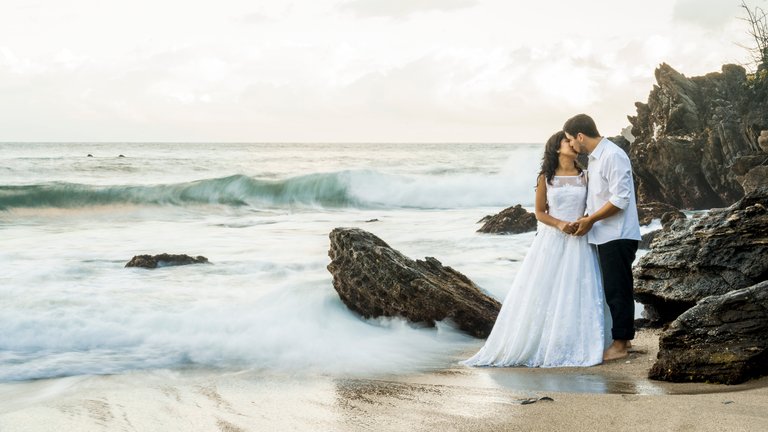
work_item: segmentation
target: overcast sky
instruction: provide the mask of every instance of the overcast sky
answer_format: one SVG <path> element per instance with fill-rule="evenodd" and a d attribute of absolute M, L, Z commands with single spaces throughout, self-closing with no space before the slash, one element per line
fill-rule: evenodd
<path fill-rule="evenodd" d="M 746 63 L 750 57 L 737 43 L 750 45 L 739 0 L 647 0 L 643 2 L 618 2 L 614 0 L 282 0 L 150 0 L 2 0 L 0 7 L 0 141 L 225 141 L 248 142 L 541 142 L 561 126 L 568 116 L 581 112 L 592 114 L 603 134 L 613 135 L 629 124 L 625 116 L 635 114 L 635 101 L 645 101 L 654 83 L 653 70 L 664 61 L 688 77 L 720 70 L 723 63 Z M 747 3 L 768 9 L 768 0 L 752 0 Z"/>

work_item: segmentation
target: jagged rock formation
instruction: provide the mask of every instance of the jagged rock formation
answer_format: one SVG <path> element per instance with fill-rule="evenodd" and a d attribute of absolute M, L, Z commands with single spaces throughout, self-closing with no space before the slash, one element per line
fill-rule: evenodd
<path fill-rule="evenodd" d="M 666 203 L 678 208 L 701 209 L 727 206 L 741 198 L 745 194 L 738 178 L 757 166 L 768 164 L 767 156 L 761 149 L 758 138 L 762 130 L 768 129 L 768 84 L 747 75 L 743 67 L 732 65 L 724 65 L 721 72 L 693 78 L 686 77 L 663 63 L 655 72 L 657 82 L 650 94 L 647 103 L 636 103 L 637 115 L 629 117 L 635 139 L 630 149 L 639 203 L 655 201 Z M 734 173 L 733 166 L 741 167 L 742 174 Z"/>
<path fill-rule="evenodd" d="M 423 261 L 410 259 L 388 245 L 375 235 L 357 228 L 336 228 L 330 234 L 330 246 L 329 255 L 332 261 L 327 267 L 333 276 L 333 285 L 342 300 L 350 309 L 367 318 L 383 316 L 400 316 L 414 322 L 432 325 L 437 321 L 449 319 L 462 330 L 478 338 L 486 338 L 490 332 L 500 309 L 500 303 L 482 292 L 476 285 L 465 276 L 450 267 L 444 267 L 436 258 L 428 257 Z"/>

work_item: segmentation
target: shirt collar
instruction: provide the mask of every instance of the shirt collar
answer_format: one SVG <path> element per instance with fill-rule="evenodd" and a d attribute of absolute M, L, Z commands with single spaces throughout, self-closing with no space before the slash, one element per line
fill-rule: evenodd
<path fill-rule="evenodd" d="M 607 144 L 604 144 L 604 142 L 608 141 L 607 138 L 603 137 L 593 151 L 589 154 L 589 158 L 592 159 L 596 159 L 600 157 L 605 148 Z"/>

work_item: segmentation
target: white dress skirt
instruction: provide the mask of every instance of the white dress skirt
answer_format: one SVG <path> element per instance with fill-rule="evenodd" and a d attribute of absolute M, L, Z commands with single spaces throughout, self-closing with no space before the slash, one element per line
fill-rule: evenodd
<path fill-rule="evenodd" d="M 610 317 L 605 302 L 598 261 L 594 247 L 587 242 L 587 236 L 578 237 L 565 234 L 555 228 L 539 223 L 536 236 L 505 298 L 494 326 L 483 347 L 475 355 L 461 363 L 468 366 L 517 366 L 540 367 L 589 366 L 600 364 L 607 341 L 604 329 L 610 326 Z M 583 174 L 578 176 L 556 176 L 547 187 L 547 198 L 550 215 L 561 220 L 574 221 L 584 214 L 586 199 L 586 179 Z"/>

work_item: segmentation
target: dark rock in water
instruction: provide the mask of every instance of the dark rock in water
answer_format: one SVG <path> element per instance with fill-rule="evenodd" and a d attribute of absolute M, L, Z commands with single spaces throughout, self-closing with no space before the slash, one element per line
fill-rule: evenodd
<path fill-rule="evenodd" d="M 462 330 L 478 338 L 488 337 L 500 309 L 500 303 L 485 294 L 465 276 L 449 267 L 444 267 L 436 258 L 428 257 L 423 261 L 410 259 L 392 248 L 379 238 L 369 232 L 355 228 L 336 228 L 330 234 L 330 247 L 329 254 L 331 261 L 327 268 L 333 276 L 333 284 L 341 299 L 350 309 L 366 318 L 385 316 L 401 316 L 413 322 L 433 325 L 437 321 L 449 319 Z"/>
<path fill-rule="evenodd" d="M 483 218 L 479 222 L 484 222 L 484 224 L 477 232 L 483 233 L 502 234 L 517 234 L 536 230 L 537 222 L 535 215 L 527 211 L 519 204 L 506 209 L 495 215 L 490 215 Z"/>
<path fill-rule="evenodd" d="M 718 296 L 707 297 L 677 318 L 661 335 L 658 358 L 648 374 L 653 379 L 680 382 L 690 381 L 737 384 L 752 378 L 768 374 L 768 281 Z"/>
<path fill-rule="evenodd" d="M 180 255 L 163 253 L 165 254 L 153 255 L 138 255 L 133 257 L 124 267 L 136 267 L 149 268 L 151 269 L 159 267 L 184 265 L 193 264 L 198 264 L 209 263 L 208 259 L 202 256 L 192 257 L 187 255 L 181 254 Z"/>
<path fill-rule="evenodd" d="M 668 204 L 657 202 L 647 202 L 637 206 L 639 222 L 642 226 L 650 224 L 653 219 L 660 219 L 664 214 L 671 213 L 675 214 L 679 217 L 685 218 L 684 214 L 676 208 Z M 671 218 L 676 216 L 670 216 Z"/>
<path fill-rule="evenodd" d="M 88 154 L 87 157 L 93 157 L 93 155 L 92 154 Z"/>
<path fill-rule="evenodd" d="M 721 73 L 711 73 L 704 76 L 689 78 L 679 73 L 667 64 L 662 64 L 655 72 L 657 84 L 649 94 L 648 103 L 636 103 L 637 115 L 628 118 L 632 124 L 632 133 L 636 138 L 632 143 L 630 152 L 637 189 L 637 196 L 640 203 L 656 201 L 670 204 L 677 208 L 701 209 L 728 206 L 745 195 L 732 166 L 742 158 L 762 153 L 757 138 L 761 130 L 768 128 L 767 92 L 760 90 L 754 81 L 748 81 L 744 67 L 733 65 L 724 65 Z M 756 159 L 750 159 L 749 163 L 761 163 Z"/>
<path fill-rule="evenodd" d="M 748 195 L 729 208 L 712 210 L 709 214 L 697 218 L 676 221 L 669 229 L 661 232 L 653 243 L 653 249 L 641 258 L 634 268 L 635 286 L 635 299 L 645 306 L 644 316 L 657 324 L 669 323 L 679 315 L 705 297 L 723 294 L 750 286 L 768 279 L 768 189 L 761 189 Z"/>
<path fill-rule="evenodd" d="M 366 223 L 378 222 L 380 220 L 376 218 L 373 219 L 367 220 Z"/>
<path fill-rule="evenodd" d="M 120 158 L 124 158 L 126 157 L 122 154 L 121 154 L 117 157 Z"/>

